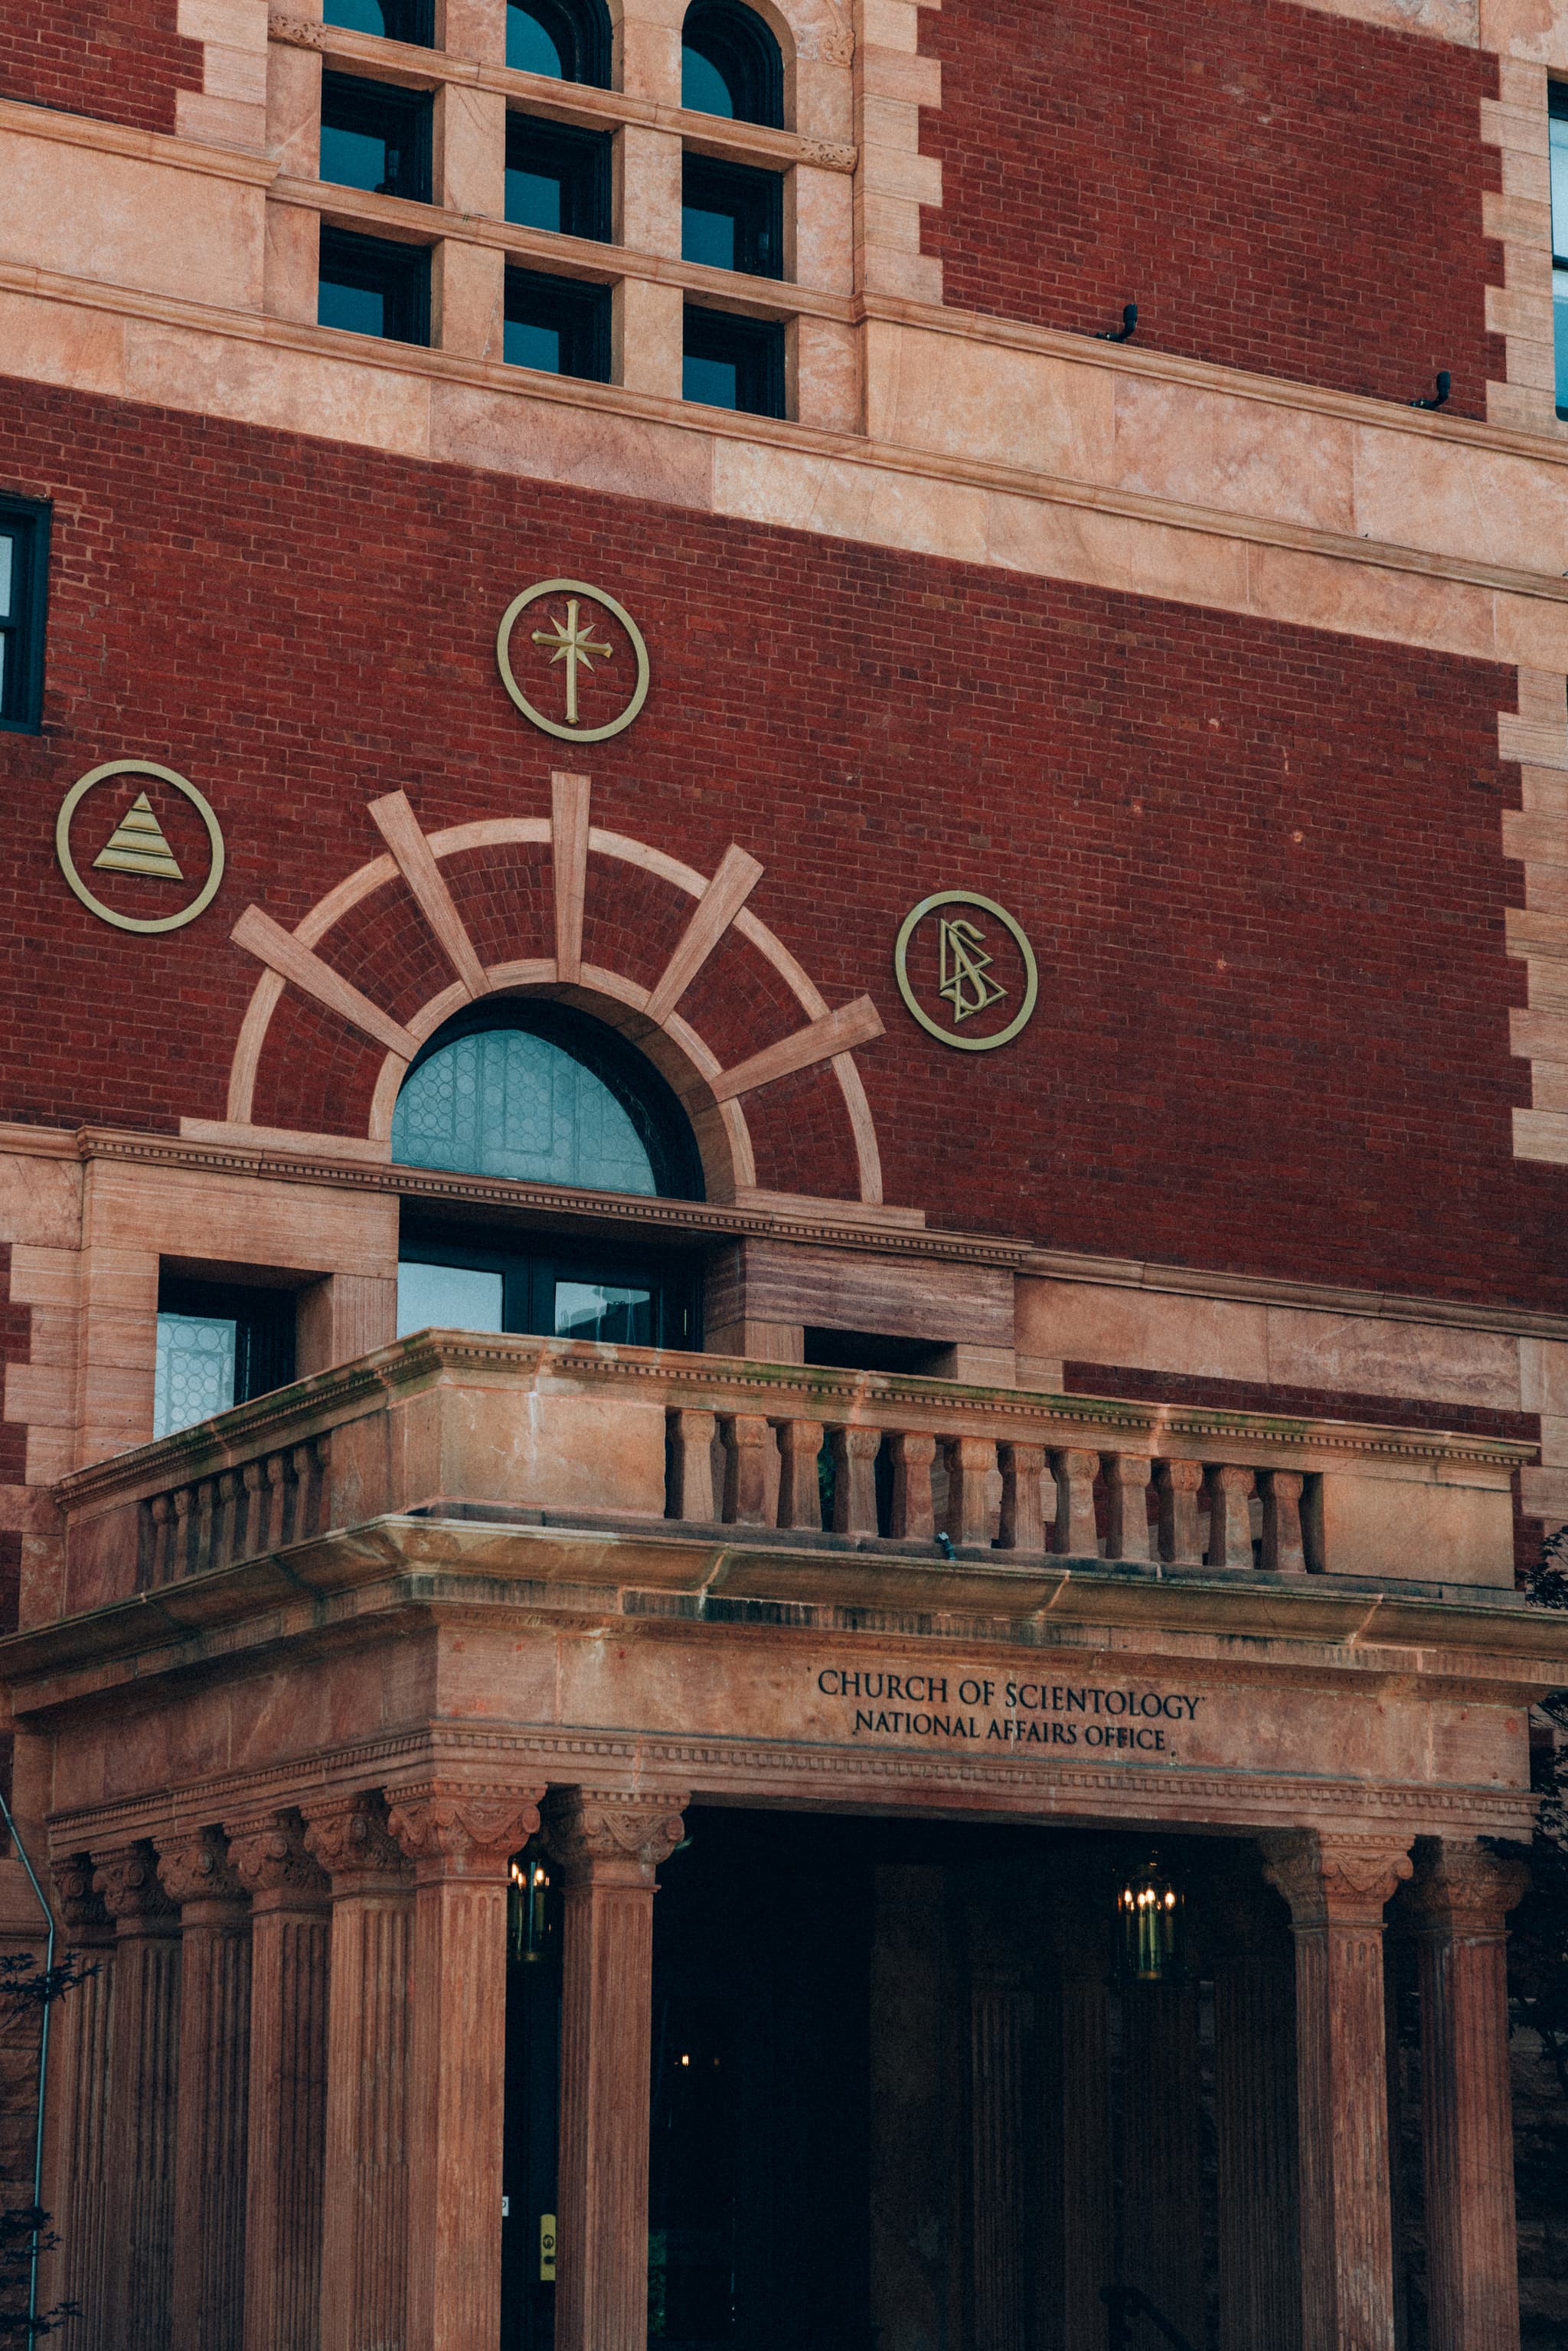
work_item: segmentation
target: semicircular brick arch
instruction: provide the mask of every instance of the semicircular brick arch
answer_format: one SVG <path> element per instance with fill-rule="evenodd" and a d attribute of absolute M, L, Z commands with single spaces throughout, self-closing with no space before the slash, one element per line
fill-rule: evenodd
<path fill-rule="evenodd" d="M 737 1187 L 756 1185 L 755 1158 L 742 1104 L 746 1095 L 777 1080 L 825 1065 L 836 1081 L 852 1136 L 862 1203 L 882 1203 L 880 1151 L 854 1050 L 882 1034 L 883 1024 L 869 996 L 832 1010 L 796 958 L 746 904 L 764 868 L 733 843 L 710 878 L 652 846 L 590 823 L 590 778 L 559 771 L 553 776 L 550 817 L 484 819 L 426 834 L 402 791 L 368 804 L 388 851 L 344 879 L 289 932 L 254 904 L 246 909 L 230 935 L 265 966 L 242 1023 L 230 1073 L 226 1120 L 230 1130 L 250 1126 L 261 1057 L 274 1016 L 288 987 L 331 1011 L 384 1050 L 365 1139 L 375 1157 L 389 1157 L 393 1105 L 409 1063 L 424 1041 L 462 1006 L 491 994 L 540 987 L 633 1016 L 654 1058 L 691 1105 L 721 1128 L 731 1179 Z M 316 952 L 333 928 L 367 898 L 401 878 L 455 977 L 408 1019 L 397 1019 Z M 552 868 L 554 934 L 552 953 L 485 965 L 442 872 L 442 861 L 518 844 L 546 845 Z M 678 942 L 653 987 L 583 957 L 582 940 L 591 852 L 640 868 L 696 902 Z M 727 1067 L 676 1008 L 728 934 L 741 940 L 769 967 L 807 1017 L 794 1032 Z"/>

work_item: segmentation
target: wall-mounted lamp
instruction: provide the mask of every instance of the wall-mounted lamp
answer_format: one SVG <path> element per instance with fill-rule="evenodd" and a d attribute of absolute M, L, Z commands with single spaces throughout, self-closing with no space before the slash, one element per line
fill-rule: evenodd
<path fill-rule="evenodd" d="M 1415 408 L 1428 411 L 1435 411 L 1442 408 L 1449 398 L 1451 388 L 1451 372 L 1445 370 L 1437 373 L 1435 396 L 1417 397 L 1408 403 Z"/>
<path fill-rule="evenodd" d="M 549 1898 L 552 1883 L 541 1854 L 531 1846 L 514 1858 L 509 1865 L 507 1893 L 507 1949 L 509 1960 L 523 1964 L 537 1963 L 546 1957 L 551 1924 Z"/>
<path fill-rule="evenodd" d="M 1121 1928 L 1121 1966 L 1124 1978 L 1145 1982 L 1178 1982 L 1184 1974 L 1184 1897 L 1152 1856 L 1146 1866 L 1123 1879 L 1116 1904 Z"/>
<path fill-rule="evenodd" d="M 1134 302 L 1130 302 L 1124 307 L 1122 317 L 1122 327 L 1118 329 L 1099 330 L 1096 339 L 1120 343 L 1129 340 L 1135 331 L 1138 321 L 1138 305 Z"/>

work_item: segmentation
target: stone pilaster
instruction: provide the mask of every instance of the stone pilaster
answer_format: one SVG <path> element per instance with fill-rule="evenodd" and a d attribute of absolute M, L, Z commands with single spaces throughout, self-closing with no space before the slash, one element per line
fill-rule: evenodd
<path fill-rule="evenodd" d="M 1030 2280 L 1027 2269 L 1025 2196 L 1026 2156 L 1026 2069 L 1030 2022 L 1028 1994 L 1020 1973 L 984 1928 L 991 1923 L 981 1913 L 982 1931 L 972 1938 L 968 1994 L 969 2246 L 970 2338 L 975 2351 L 1011 2351 L 1027 2339 Z"/>
<path fill-rule="evenodd" d="M 331 1881 L 325 2144 L 328 2193 L 323 2220 L 320 2351 L 401 2351 L 406 2340 L 410 1989 L 413 1931 L 413 1872 L 388 1827 L 379 1797 L 359 1792 L 305 1804 L 305 1844 Z"/>
<path fill-rule="evenodd" d="M 1383 1964 L 1384 1908 L 1398 1883 L 1412 1873 L 1407 1844 L 1394 1834 L 1304 1831 L 1281 1832 L 1264 1838 L 1270 1877 L 1290 1906 L 1295 1943 L 1299 2154 L 1302 2284 L 1302 2339 L 1307 2351 L 1394 2351 L 1395 2329 Z"/>
<path fill-rule="evenodd" d="M 681 1840 L 684 1797 L 641 1796 L 577 1788 L 559 1792 L 550 1810 L 549 1834 L 564 1882 L 561 2083 L 556 2351 L 644 2351 L 647 2325 L 647 2237 L 653 1905 L 657 1867 Z"/>
<path fill-rule="evenodd" d="M 157 1842 L 160 1880 L 181 1911 L 181 1976 L 175 2193 L 178 2224 L 174 2241 L 171 2344 L 174 2351 L 243 2351 L 244 2260 L 249 2037 L 250 1967 L 249 1906 L 219 1833 L 209 1829 Z"/>
<path fill-rule="evenodd" d="M 323 2186 L 328 1931 L 326 1879 L 303 1843 L 303 1823 L 296 1813 L 280 1811 L 228 1826 L 230 1858 L 253 1903 L 244 2351 L 315 2351 L 319 2327 Z"/>
<path fill-rule="evenodd" d="M 152 1847 L 141 1841 L 94 1854 L 94 1884 L 116 1928 L 106 2167 L 105 2351 L 167 2351 L 171 2332 L 173 2250 L 180 1957 L 177 1911 L 160 1883 Z"/>
<path fill-rule="evenodd" d="M 94 1884 L 91 1860 L 83 1854 L 54 1865 L 56 1911 L 68 1942 L 95 1970 L 57 2008 L 54 2111 L 57 2116 L 56 2183 L 47 2201 L 60 2241 L 57 2288 L 45 2298 L 76 2301 L 84 2314 L 80 2325 L 89 2338 L 108 2326 L 109 2158 L 111 2115 L 110 2044 L 116 1928 Z"/>
<path fill-rule="evenodd" d="M 389 1829 L 415 1869 L 410 2171 L 418 2187 L 409 2204 L 407 2351 L 469 2351 L 497 2341 L 500 2320 L 500 2255 L 505 2053 L 507 1873 L 509 1860 L 538 1827 L 540 1790 L 432 1779 L 389 1792 Z"/>
<path fill-rule="evenodd" d="M 1496 1857 L 1471 1841 L 1421 1840 L 1416 1848 L 1418 1872 L 1407 1900 L 1418 1925 L 1423 2130 L 1428 2323 L 1431 2351 L 1517 2351 L 1520 2325 L 1506 1975 L 1506 1914 L 1523 1896 L 1529 1876 L 1523 1865 Z"/>
<path fill-rule="evenodd" d="M 1295 2062 L 1295 2010 L 1291 1936 L 1278 1904 L 1260 1878 L 1254 1885 L 1225 1883 L 1205 1896 L 1203 1907 L 1210 1926 L 1215 2006 L 1214 2043 L 1219 2326 L 1220 2351 L 1300 2351 L 1301 2321 Z"/>

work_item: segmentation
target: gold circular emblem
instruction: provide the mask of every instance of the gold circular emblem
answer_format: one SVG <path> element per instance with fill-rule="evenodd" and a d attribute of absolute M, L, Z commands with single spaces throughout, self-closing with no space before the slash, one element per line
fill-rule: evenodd
<path fill-rule="evenodd" d="M 533 585 L 514 598 L 500 619 L 497 641 L 497 664 L 507 694 L 531 723 L 558 738 L 593 743 L 613 736 L 631 725 L 643 706 L 650 683 L 650 663 L 645 642 L 630 614 L 615 599 L 582 581 L 554 578 Z M 594 727 L 580 724 L 578 717 L 579 669 L 593 671 L 596 661 L 614 659 L 614 649 L 580 616 L 583 602 L 597 606 L 612 615 L 626 633 L 636 662 L 636 680 L 629 700 L 617 718 Z M 566 599 L 564 611 L 549 613 L 549 626 L 531 631 L 531 643 L 548 652 L 550 664 L 565 664 L 565 719 L 549 718 L 525 695 L 513 671 L 509 648 L 515 624 L 524 612 L 549 596 Z"/>
<path fill-rule="evenodd" d="M 996 902 L 970 891 L 950 890 L 930 893 L 911 910 L 899 930 L 894 958 L 898 987 L 908 1011 L 928 1033 L 947 1046 L 973 1051 L 993 1050 L 1016 1038 L 1032 1016 L 1039 994 L 1038 968 L 1030 942 L 1017 920 Z M 990 975 L 994 960 L 984 928 L 967 915 L 943 916 L 938 929 L 938 995 L 950 1007 L 951 1027 L 944 1026 L 920 1003 L 908 971 L 909 949 L 919 925 L 935 911 L 952 906 L 974 909 L 1002 925 L 1021 957 L 1025 981 L 1020 1003 L 1005 1026 L 992 1033 L 975 1035 L 958 1033 L 964 1022 L 1001 1004 L 1010 992 Z"/>
<path fill-rule="evenodd" d="M 172 769 L 151 761 L 132 758 L 109 761 L 91 769 L 73 785 L 61 805 L 56 825 L 57 857 L 70 889 L 89 911 L 108 925 L 130 932 L 152 935 L 173 931 L 193 922 L 210 904 L 222 882 L 225 864 L 224 839 L 214 810 L 199 789 Z M 174 788 L 193 804 L 206 830 L 211 853 L 208 877 L 193 900 L 181 911 L 157 918 L 138 918 L 120 913 L 99 899 L 84 883 L 72 858 L 69 837 L 72 820 L 86 794 L 99 783 L 120 775 L 150 777 Z M 162 831 L 144 792 L 129 806 L 93 865 L 159 879 L 183 880 L 183 875 Z"/>

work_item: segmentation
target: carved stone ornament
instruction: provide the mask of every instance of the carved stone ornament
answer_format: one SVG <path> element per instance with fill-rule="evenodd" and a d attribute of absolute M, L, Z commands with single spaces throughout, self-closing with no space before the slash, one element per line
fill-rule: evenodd
<path fill-rule="evenodd" d="M 373 1876 L 393 1880 L 406 1878 L 410 1874 L 403 1850 L 387 1825 L 378 1792 L 361 1792 L 304 1805 L 306 1847 L 335 1884 Z"/>
<path fill-rule="evenodd" d="M 817 37 L 813 49 L 802 43 L 801 55 L 814 55 L 825 62 L 846 68 L 853 63 L 854 39 L 852 30 L 827 30 Z"/>
<path fill-rule="evenodd" d="M 802 163 L 845 173 L 853 173 L 858 162 L 858 148 L 852 144 L 804 138 L 800 143 L 799 159 Z"/>
<path fill-rule="evenodd" d="M 326 47 L 327 28 L 323 23 L 301 19 L 276 10 L 268 16 L 268 38 L 283 44 L 320 50 Z"/>
<path fill-rule="evenodd" d="M 1425 1931 L 1501 1935 L 1507 1913 L 1521 1900 L 1531 1883 L 1527 1863 L 1493 1854 L 1473 1841 L 1421 1839 L 1416 1845 L 1417 1872 L 1407 1899 Z"/>
<path fill-rule="evenodd" d="M 245 1899 L 245 1888 L 230 1859 L 225 1841 L 218 1830 L 208 1828 L 189 1834 L 157 1840 L 159 1876 L 168 1895 L 182 1906 L 203 1901 L 237 1903 Z"/>
<path fill-rule="evenodd" d="M 509 1859 L 538 1829 L 543 1786 L 525 1788 L 431 1781 L 388 1792 L 388 1827 L 403 1852 L 430 1869 L 444 1862 L 451 1874 L 491 1875 L 504 1870 Z"/>
<path fill-rule="evenodd" d="M 93 1863 L 88 1855 L 78 1855 L 53 1863 L 52 1873 L 58 1915 L 69 1934 L 101 1934 L 110 1929 L 112 1923 L 101 1896 L 96 1888 Z"/>
<path fill-rule="evenodd" d="M 160 1880 L 156 1856 L 150 1843 L 139 1842 L 95 1853 L 93 1884 L 120 1931 L 157 1933 L 178 1924 L 177 1909 Z"/>
<path fill-rule="evenodd" d="M 282 1907 L 289 1896 L 303 1900 L 324 1897 L 329 1890 L 326 1876 L 306 1846 L 303 1823 L 296 1813 L 282 1810 L 259 1820 L 234 1823 L 228 1830 L 229 1856 L 241 1882 L 254 1898 L 275 1907 Z"/>
<path fill-rule="evenodd" d="M 657 1868 L 682 1841 L 685 1831 L 681 1811 L 689 1800 L 685 1794 L 640 1796 L 616 1792 L 580 1789 L 562 1791 L 551 1805 L 545 1833 L 549 1849 L 569 1874 L 602 1862 L 630 1863 L 650 1871 Z"/>
<path fill-rule="evenodd" d="M 1269 1880 L 1285 1898 L 1296 1928 L 1319 1928 L 1333 1924 L 1377 1924 L 1397 1885 L 1413 1874 L 1407 1840 L 1388 1832 L 1381 1834 L 1301 1830 L 1275 1833 L 1262 1838 Z"/>

